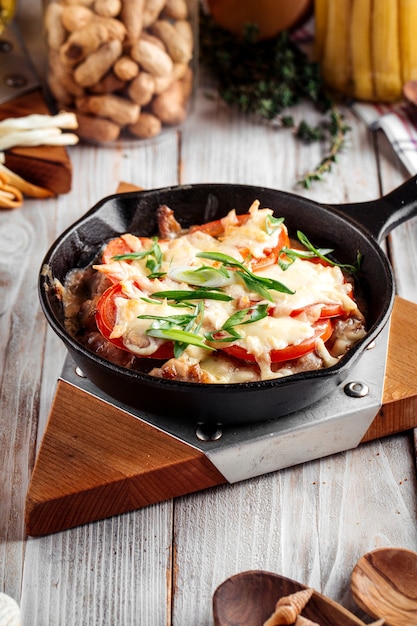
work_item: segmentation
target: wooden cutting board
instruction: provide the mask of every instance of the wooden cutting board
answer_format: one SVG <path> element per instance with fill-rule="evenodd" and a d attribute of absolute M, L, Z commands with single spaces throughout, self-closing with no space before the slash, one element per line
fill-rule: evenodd
<path fill-rule="evenodd" d="M 62 146 L 40 146 L 38 147 L 16 147 L 5 152 L 5 165 L 10 169 L 32 183 L 50 190 L 57 195 L 69 192 L 72 184 L 72 165 L 66 148 Z M 10 117 L 20 117 L 35 113 L 46 114 L 50 113 L 40 88 L 35 90 L 0 105 L 0 120 Z"/>
<path fill-rule="evenodd" d="M 140 508 L 158 502 L 226 483 L 225 479 L 204 453 L 107 402 L 88 394 L 60 379 L 26 499 L 26 527 L 28 535 L 39 536 Z M 417 427 L 417 305 L 396 297 L 391 323 L 386 376 L 382 407 L 361 443 Z"/>

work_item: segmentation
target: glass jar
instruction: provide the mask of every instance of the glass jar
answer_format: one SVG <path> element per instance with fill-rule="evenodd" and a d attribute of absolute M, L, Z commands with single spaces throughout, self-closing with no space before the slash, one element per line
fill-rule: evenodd
<path fill-rule="evenodd" d="M 342 94 L 366 101 L 385 102 L 393 102 L 401 99 L 404 82 L 417 79 L 417 38 L 414 31 L 417 23 L 417 0 L 315 0 L 315 58 L 321 65 L 323 77 L 327 84 Z"/>
<path fill-rule="evenodd" d="M 81 139 L 94 142 L 114 142 L 120 139 L 151 139 L 161 134 L 164 129 L 179 126 L 190 112 L 197 63 L 196 54 L 198 0 L 51 0 L 45 6 L 44 19 L 48 49 L 47 83 L 58 110 L 75 111 L 78 121 L 77 133 Z"/>

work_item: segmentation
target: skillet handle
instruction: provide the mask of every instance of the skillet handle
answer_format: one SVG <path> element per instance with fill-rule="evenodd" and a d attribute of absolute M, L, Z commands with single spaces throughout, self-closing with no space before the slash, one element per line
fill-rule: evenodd
<path fill-rule="evenodd" d="M 332 205 L 338 210 L 346 214 L 346 216 L 362 225 L 379 243 L 393 230 L 400 224 L 417 215 L 417 176 L 414 176 L 388 194 L 376 200 L 359 203 L 336 205 Z"/>

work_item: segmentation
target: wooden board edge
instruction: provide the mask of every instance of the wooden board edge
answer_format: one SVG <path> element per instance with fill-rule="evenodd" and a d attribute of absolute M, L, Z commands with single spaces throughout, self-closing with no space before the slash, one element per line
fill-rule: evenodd
<path fill-rule="evenodd" d="M 48 421 L 38 454 L 26 497 L 25 519 L 26 533 L 31 536 L 40 536 L 145 507 L 160 502 L 222 484 L 228 482 L 203 452 L 104 401 L 60 380 L 58 384 Z M 117 430 L 111 430 L 117 418 Z"/>

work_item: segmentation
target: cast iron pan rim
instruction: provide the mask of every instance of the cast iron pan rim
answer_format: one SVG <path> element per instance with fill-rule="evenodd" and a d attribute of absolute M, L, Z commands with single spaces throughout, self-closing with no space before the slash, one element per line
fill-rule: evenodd
<path fill-rule="evenodd" d="M 232 186 L 241 189 L 256 190 L 260 193 L 278 193 L 282 196 L 313 205 L 325 212 L 335 213 L 352 228 L 356 228 L 374 246 L 388 273 L 392 278 L 392 270 L 388 260 L 375 239 L 360 223 L 350 219 L 348 215 L 338 208 L 331 205 L 322 204 L 295 194 L 267 187 L 243 184 L 221 183 L 196 183 L 198 184 L 176 185 L 141 191 L 134 191 L 121 194 L 117 193 L 105 197 L 98 202 L 75 222 L 61 233 L 47 252 L 42 263 L 38 288 L 41 305 L 48 322 L 70 351 L 74 352 L 119 376 L 128 376 L 132 381 L 145 382 L 159 388 L 163 387 L 185 390 L 202 388 L 209 393 L 215 393 L 219 389 L 244 390 L 279 387 L 284 379 L 288 385 L 289 377 L 294 384 L 298 381 L 333 377 L 345 373 L 346 369 L 350 370 L 353 364 L 362 353 L 376 338 L 387 323 L 393 306 L 395 293 L 393 289 L 377 319 L 364 337 L 335 365 L 327 368 L 302 372 L 286 377 L 268 380 L 237 383 L 221 383 L 211 384 L 170 380 L 159 378 L 115 364 L 86 348 L 69 335 L 51 312 L 48 299 L 46 295 L 49 287 L 46 268 L 50 268 L 50 260 L 66 238 L 78 229 L 80 225 L 89 221 L 102 207 L 121 196 L 127 199 L 139 195 L 151 195 L 164 194 L 171 191 L 200 189 L 215 190 Z"/>

